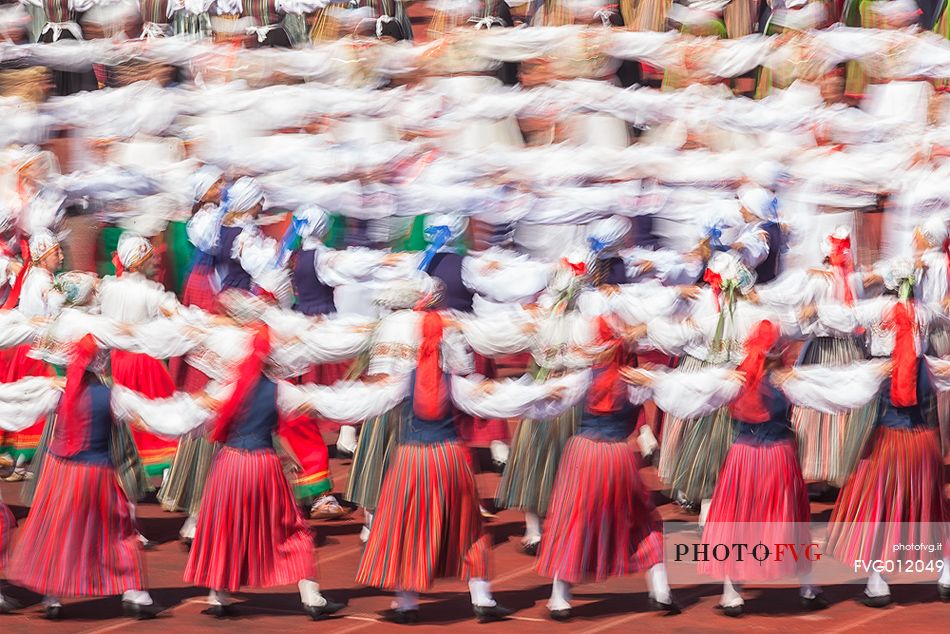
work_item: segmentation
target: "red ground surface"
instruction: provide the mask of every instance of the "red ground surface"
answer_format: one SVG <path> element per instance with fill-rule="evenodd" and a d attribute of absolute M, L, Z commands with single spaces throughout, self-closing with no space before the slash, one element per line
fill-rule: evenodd
<path fill-rule="evenodd" d="M 502 632 L 625 632 L 641 630 L 683 633 L 741 631 L 786 632 L 948 632 L 950 605 L 937 602 L 935 585 L 893 586 L 895 604 L 879 611 L 854 603 L 862 588 L 854 584 L 825 588 L 832 605 L 823 613 L 799 613 L 795 588 L 747 587 L 747 614 L 739 619 L 726 618 L 714 610 L 720 589 L 711 585 L 674 587 L 675 596 L 685 609 L 681 615 L 669 617 L 647 611 L 647 596 L 643 575 L 613 579 L 606 583 L 585 585 L 575 588 L 575 619 L 566 625 L 547 620 L 545 603 L 550 590 L 549 581 L 534 573 L 534 560 L 518 552 L 518 540 L 524 528 L 519 514 L 505 510 L 487 524 L 494 539 L 494 590 L 498 601 L 518 611 L 510 621 L 481 626 L 472 620 L 466 584 L 452 580 L 440 581 L 423 599 L 420 625 L 398 626 L 381 621 L 381 612 L 389 608 L 391 597 L 386 593 L 356 585 L 354 577 L 361 550 L 358 534 L 361 519 L 358 513 L 343 521 L 311 522 L 317 546 L 320 582 L 327 595 L 350 603 L 338 617 L 315 624 L 302 614 L 295 586 L 241 594 L 241 619 L 218 620 L 201 614 L 205 590 L 184 586 L 182 577 L 187 555 L 175 540 L 184 515 L 164 512 L 153 502 L 138 507 L 144 532 L 162 544 L 146 556 L 151 589 L 155 599 L 168 608 L 163 617 L 147 623 L 123 618 L 118 598 L 65 601 L 69 620 L 52 624 L 41 617 L 40 596 L 5 584 L 4 591 L 27 606 L 17 614 L 0 616 L 0 632 L 115 632 L 222 631 L 278 632 L 293 628 L 311 628 L 329 634 L 405 631 Z M 18 504 L 20 484 L 1 483 L 0 491 L 19 519 L 28 511 Z M 693 520 L 657 493 L 657 500 L 665 519 Z M 483 498 L 492 498 L 499 476 L 484 472 L 477 477 Z M 337 489 L 345 484 L 349 461 L 332 460 Z M 813 510 L 817 516 L 827 515 L 828 504 L 815 504 Z M 642 473 L 655 488 L 655 470 L 647 467 Z"/>

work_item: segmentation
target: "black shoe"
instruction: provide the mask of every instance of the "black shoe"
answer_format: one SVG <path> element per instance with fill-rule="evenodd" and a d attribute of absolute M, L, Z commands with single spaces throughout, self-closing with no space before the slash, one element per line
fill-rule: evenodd
<path fill-rule="evenodd" d="M 507 463 L 496 460 L 492 460 L 492 471 L 501 474 L 504 472 Z"/>
<path fill-rule="evenodd" d="M 193 542 L 193 538 L 181 538 L 180 543 L 183 550 L 187 552 L 190 552 Z"/>
<path fill-rule="evenodd" d="M 721 610 L 723 613 L 725 615 L 732 618 L 736 618 L 742 615 L 744 610 L 744 605 L 740 604 L 735 606 L 725 606 L 717 605 L 717 609 Z"/>
<path fill-rule="evenodd" d="M 938 595 L 941 601 L 946 602 L 950 602 L 950 586 L 938 583 Z"/>
<path fill-rule="evenodd" d="M 828 600 L 824 597 L 823 593 L 819 593 L 815 596 L 810 598 L 804 597 L 800 597 L 800 604 L 803 610 L 808 611 L 818 611 L 826 609 L 829 605 Z"/>
<path fill-rule="evenodd" d="M 550 610 L 549 614 L 552 620 L 560 622 L 565 622 L 569 621 L 572 617 L 572 612 L 570 608 L 566 608 L 568 609 Z"/>
<path fill-rule="evenodd" d="M 19 609 L 23 606 L 19 602 L 12 598 L 8 597 L 4 597 L 0 602 L 0 614 L 7 614 Z"/>
<path fill-rule="evenodd" d="M 202 614 L 213 616 L 217 618 L 225 618 L 237 616 L 237 610 L 234 604 L 222 605 L 213 605 L 202 611 Z"/>
<path fill-rule="evenodd" d="M 663 612 L 669 615 L 676 615 L 682 612 L 681 607 L 671 598 L 669 603 L 662 603 L 650 596 L 649 601 L 650 610 Z"/>
<path fill-rule="evenodd" d="M 540 542 L 533 542 L 529 544 L 525 544 L 521 546 L 521 552 L 527 555 L 532 556 L 537 556 L 539 548 Z"/>
<path fill-rule="evenodd" d="M 515 612 L 499 604 L 492 606 L 473 606 L 474 613 L 479 623 L 486 623 L 503 620 Z"/>
<path fill-rule="evenodd" d="M 141 542 L 143 550 L 151 551 L 157 548 L 159 544 L 158 542 L 148 539 L 144 540 L 146 541 Z"/>
<path fill-rule="evenodd" d="M 313 620 L 320 620 L 341 610 L 346 606 L 346 604 L 333 601 L 325 598 L 326 602 L 324 605 L 320 606 L 305 605 L 304 608 Z"/>
<path fill-rule="evenodd" d="M 146 620 L 154 618 L 166 608 L 155 603 L 147 605 L 139 604 L 123 600 L 122 605 L 125 616 L 135 618 L 139 620 Z"/>
<path fill-rule="evenodd" d="M 872 597 L 865 594 L 858 601 L 868 607 L 877 608 L 884 608 L 892 602 L 891 595 L 876 596 Z"/>
<path fill-rule="evenodd" d="M 337 445 L 336 448 L 336 457 L 339 459 L 353 459 L 354 453 Z"/>
<path fill-rule="evenodd" d="M 418 609 L 413 609 L 409 610 L 390 610 L 384 613 L 384 620 L 401 625 L 408 625 L 418 623 L 419 619 L 419 613 Z"/>
<path fill-rule="evenodd" d="M 44 618 L 48 620 L 58 621 L 64 618 L 63 608 L 60 604 L 56 606 L 46 606 L 44 610 Z"/>

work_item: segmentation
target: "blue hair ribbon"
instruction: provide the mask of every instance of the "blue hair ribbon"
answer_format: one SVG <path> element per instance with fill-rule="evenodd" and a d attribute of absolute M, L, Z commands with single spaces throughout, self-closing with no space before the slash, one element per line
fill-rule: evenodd
<path fill-rule="evenodd" d="M 607 244 L 595 237 L 592 236 L 587 238 L 590 245 L 592 251 L 596 254 L 600 253 L 607 248 Z"/>
<path fill-rule="evenodd" d="M 425 234 L 431 241 L 425 251 L 421 262 L 418 270 L 425 271 L 438 251 L 451 240 L 452 234 L 451 229 L 445 225 L 439 225 L 430 227 L 425 229 Z"/>
<path fill-rule="evenodd" d="M 287 261 L 292 253 L 299 247 L 301 232 L 308 222 L 306 219 L 293 216 L 290 223 L 281 240 L 278 256 L 278 262 L 281 266 Z"/>

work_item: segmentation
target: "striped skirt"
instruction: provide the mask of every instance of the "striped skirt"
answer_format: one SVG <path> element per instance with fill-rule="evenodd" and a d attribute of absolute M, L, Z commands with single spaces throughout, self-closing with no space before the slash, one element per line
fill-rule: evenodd
<path fill-rule="evenodd" d="M 831 515 L 829 530 L 828 550 L 835 559 L 850 565 L 856 560 L 910 560 L 942 558 L 948 547 L 947 521 L 950 517 L 944 491 L 944 470 L 936 428 L 902 430 L 879 427 L 874 431 L 868 450 L 841 491 Z M 894 551 L 895 544 L 941 544 L 944 550 L 934 553 L 919 551 Z"/>
<path fill-rule="evenodd" d="M 936 393 L 937 417 L 939 423 L 942 453 L 945 457 L 950 455 L 950 393 L 938 391 Z M 936 329 L 932 329 L 929 336 L 929 354 L 943 358 L 950 355 L 950 332 L 945 328 L 941 327 Z"/>
<path fill-rule="evenodd" d="M 164 510 L 169 512 L 182 511 L 195 516 L 199 510 L 208 474 L 217 446 L 206 438 L 203 433 L 194 433 L 181 437 L 169 474 L 158 494 L 158 500 Z"/>
<path fill-rule="evenodd" d="M 489 574 L 490 539 L 483 529 L 476 483 L 466 458 L 464 446 L 458 443 L 439 443 L 428 445 L 400 445 L 396 448 L 392 466 L 386 473 L 372 529 L 357 572 L 357 582 L 369 586 L 419 592 L 428 590 L 434 579 L 443 577 L 486 578 Z"/>
<path fill-rule="evenodd" d="M 363 508 L 373 511 L 378 507 L 383 480 L 396 446 L 404 408 L 400 406 L 388 412 L 363 423 L 354 455 L 345 492 L 344 499 Z"/>
<path fill-rule="evenodd" d="M 0 351 L 0 367 L 4 373 L 0 377 L 1 382 L 15 382 L 23 378 L 31 376 L 54 376 L 53 368 L 46 363 L 28 356 L 32 346 L 28 344 L 9 349 Z M 10 453 L 17 457 L 22 455 L 26 460 L 31 460 L 35 455 L 44 427 L 46 418 L 40 418 L 32 425 L 18 432 L 13 433 L 0 430 L 0 453 Z"/>
<path fill-rule="evenodd" d="M 663 442 L 661 446 L 660 475 L 673 491 L 681 492 L 688 500 L 697 502 L 711 497 L 722 464 L 735 436 L 733 421 L 728 409 L 724 407 L 708 415 L 697 419 L 686 420 L 664 415 Z M 712 365 L 691 357 L 685 357 L 680 366 L 684 372 L 693 372 Z"/>
<path fill-rule="evenodd" d="M 571 583 L 602 581 L 608 577 L 627 574 L 648 568 L 663 560 L 662 522 L 639 475 L 638 459 L 633 446 L 625 442 L 602 442 L 576 436 L 569 441 L 560 465 L 540 547 L 538 568 L 539 574 Z"/>
<path fill-rule="evenodd" d="M 34 505 L 25 523 L 14 551 L 8 576 L 15 583 L 41 594 L 60 597 L 79 596 L 108 596 L 146 587 L 145 569 L 140 545 L 132 516 L 132 507 L 118 483 L 112 466 L 80 463 L 48 455 L 44 467 L 44 477 L 37 488 Z"/>
<path fill-rule="evenodd" d="M 224 446 L 214 457 L 198 515 L 196 532 L 184 576 L 185 581 L 197 586 L 234 592 L 244 586 L 265 587 L 291 584 L 315 576 L 315 562 L 313 537 L 296 504 L 276 452 L 271 449 L 247 451 Z"/>
<path fill-rule="evenodd" d="M 511 453 L 500 482 L 496 498 L 497 505 L 501 508 L 511 508 L 533 513 L 543 517 L 547 514 L 557 472 L 561 457 L 569 439 L 573 436 L 579 416 L 579 409 L 573 408 L 556 418 L 547 420 L 525 420 L 519 424 L 514 436 Z"/>
<path fill-rule="evenodd" d="M 129 500 L 136 502 L 140 501 L 153 490 L 141 461 L 130 430 L 126 424 L 113 426 L 110 441 L 110 452 L 114 471 L 121 487 Z M 21 491 L 21 501 L 27 506 L 31 506 L 40 482 L 43 477 L 45 460 L 48 455 L 48 447 L 58 419 L 53 415 L 48 418 L 35 456 L 31 463 L 30 470 L 34 477 L 24 482 Z"/>
<path fill-rule="evenodd" d="M 12 544 L 14 530 L 17 524 L 15 518 L 7 505 L 0 501 L 0 573 L 5 569 L 10 552 L 10 548 Z"/>
<path fill-rule="evenodd" d="M 798 459 L 795 441 L 790 439 L 759 444 L 746 443 L 742 438 L 733 444 L 726 457 L 712 499 L 703 534 L 703 543 L 712 548 L 718 544 L 756 544 L 760 541 L 766 544 L 807 544 L 811 542 L 808 525 L 810 514 L 807 492 Z M 698 569 L 699 574 L 745 581 L 775 579 L 799 575 L 808 571 L 810 564 L 806 558 L 785 557 L 782 562 L 770 561 L 762 564 L 747 555 L 741 562 L 731 558 L 719 562 L 712 558 L 707 562 L 699 562 Z"/>
<path fill-rule="evenodd" d="M 798 449 L 805 481 L 829 482 L 840 486 L 853 470 L 870 435 L 876 419 L 877 403 L 876 399 L 862 407 L 843 414 L 825 414 L 813 409 L 797 406 L 793 407 L 791 417 L 792 426 L 798 440 Z M 848 365 L 866 358 L 865 352 L 859 341 L 853 338 L 818 337 L 808 342 L 802 352 L 798 365 L 814 365 L 835 366 Z"/>

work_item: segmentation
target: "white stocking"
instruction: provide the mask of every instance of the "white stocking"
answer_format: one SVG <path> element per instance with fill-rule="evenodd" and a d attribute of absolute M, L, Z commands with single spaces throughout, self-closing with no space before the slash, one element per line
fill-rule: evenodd
<path fill-rule="evenodd" d="M 813 583 L 813 574 L 810 572 L 800 576 L 800 597 L 807 599 L 814 599 L 820 592 L 820 588 Z"/>
<path fill-rule="evenodd" d="M 523 541 L 527 546 L 539 542 L 541 538 L 541 522 L 538 515 L 530 512 L 525 512 L 525 523 L 526 527 Z"/>
<path fill-rule="evenodd" d="M 571 608 L 570 602 L 572 597 L 570 584 L 556 577 L 553 579 L 551 596 L 547 604 L 549 611 L 566 610 Z"/>
<path fill-rule="evenodd" d="M 670 604 L 672 601 L 671 592 L 664 563 L 659 563 L 650 568 L 647 572 L 646 579 L 650 594 L 658 603 L 665 604 Z"/>
<path fill-rule="evenodd" d="M 208 599 L 208 604 L 214 606 L 226 606 L 233 603 L 233 599 L 228 591 L 220 590 L 222 591 L 211 590 Z"/>
<path fill-rule="evenodd" d="M 473 577 L 469 581 L 469 587 L 471 596 L 472 604 L 478 607 L 494 607 L 496 604 L 492 596 L 490 583 L 487 579 Z"/>
<path fill-rule="evenodd" d="M 939 578 L 938 582 L 942 585 L 950 587 L 950 558 L 943 558 L 943 569 Z"/>
<path fill-rule="evenodd" d="M 398 591 L 397 590 L 393 607 L 397 611 L 403 611 L 418 610 L 418 606 L 419 602 L 417 593 L 406 591 Z"/>
<path fill-rule="evenodd" d="M 340 428 L 339 436 L 336 443 L 338 448 L 341 448 L 353 454 L 357 446 L 357 436 L 355 427 L 349 425 L 345 425 Z"/>
<path fill-rule="evenodd" d="M 507 464 L 510 453 L 510 449 L 509 445 L 502 441 L 496 440 L 490 441 L 490 454 L 493 461 L 503 464 Z"/>
<path fill-rule="evenodd" d="M 298 586 L 302 603 L 306 606 L 320 607 L 325 606 L 327 602 L 319 590 L 319 584 L 313 580 L 306 579 L 298 581 Z"/>
<path fill-rule="evenodd" d="M 729 578 L 725 578 L 723 585 L 723 593 L 719 604 L 724 607 L 734 607 L 744 605 L 744 601 L 739 592 L 738 584 L 734 584 Z"/>
<path fill-rule="evenodd" d="M 869 597 L 886 596 L 890 594 L 889 587 L 882 575 L 877 572 L 872 572 L 869 577 L 865 591 L 865 594 Z"/>
<path fill-rule="evenodd" d="M 140 605 L 152 605 L 153 601 L 150 595 L 147 591 L 139 590 L 130 590 L 124 592 L 122 596 L 122 601 Z"/>

